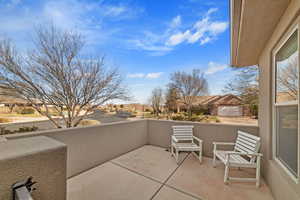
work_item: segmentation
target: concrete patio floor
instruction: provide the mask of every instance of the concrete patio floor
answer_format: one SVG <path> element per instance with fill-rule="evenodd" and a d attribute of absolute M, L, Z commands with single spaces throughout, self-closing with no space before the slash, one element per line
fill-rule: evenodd
<path fill-rule="evenodd" d="M 158 147 L 147 145 L 142 147 L 103 164 L 81 174 L 71 178 L 68 181 L 68 187 L 67 200 L 81 200 L 85 199 L 94 200 L 181 200 L 216 200 L 220 199 L 225 200 L 272 200 L 273 198 L 266 184 L 262 181 L 261 187 L 257 189 L 254 183 L 231 183 L 226 186 L 223 182 L 224 168 L 221 164 L 214 168 L 212 166 L 212 160 L 209 158 L 204 158 L 202 164 L 191 154 L 183 153 L 180 154 L 181 163 L 178 166 L 175 161 L 165 149 Z M 255 175 L 255 171 L 241 170 L 234 169 L 230 171 L 231 175 L 237 175 L 246 177 Z"/>

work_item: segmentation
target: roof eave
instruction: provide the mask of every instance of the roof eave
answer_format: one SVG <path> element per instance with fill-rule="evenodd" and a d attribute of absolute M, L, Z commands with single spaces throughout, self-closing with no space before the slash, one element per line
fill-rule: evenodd
<path fill-rule="evenodd" d="M 257 65 L 258 63 L 259 57 L 266 44 L 270 38 L 276 26 L 284 12 L 288 6 L 290 2 L 289 0 L 263 0 L 265 1 L 257 0 L 253 0 L 249 1 L 245 0 L 230 0 L 230 13 L 231 35 L 231 66 L 240 67 L 246 66 Z"/>

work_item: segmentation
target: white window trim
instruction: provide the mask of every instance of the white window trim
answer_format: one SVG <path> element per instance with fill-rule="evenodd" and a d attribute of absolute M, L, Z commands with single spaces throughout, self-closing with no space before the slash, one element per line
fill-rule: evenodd
<path fill-rule="evenodd" d="M 299 120 L 300 120 L 299 97 L 300 91 L 298 94 L 298 99 L 299 100 L 295 101 L 280 103 L 276 103 L 276 62 L 275 57 L 278 52 L 288 40 L 292 35 L 295 31 L 298 31 L 298 59 L 300 59 L 300 32 L 298 24 L 291 30 L 289 31 L 287 35 L 285 35 L 283 40 L 279 43 L 280 45 L 275 48 L 272 54 L 272 117 L 273 121 L 272 126 L 272 150 L 273 158 L 292 180 L 298 184 L 299 183 L 300 171 L 300 133 L 299 135 L 300 129 L 300 125 Z M 297 176 L 290 171 L 281 160 L 277 158 L 276 153 L 277 142 L 276 137 L 277 139 L 276 130 L 276 107 L 281 106 L 297 105 L 298 102 L 298 172 Z M 300 80 L 298 82 L 298 87 L 300 90 Z M 300 78 L 300 68 L 299 70 L 299 76 L 298 74 L 299 80 Z M 300 60 L 299 62 L 299 67 L 300 65 Z"/>

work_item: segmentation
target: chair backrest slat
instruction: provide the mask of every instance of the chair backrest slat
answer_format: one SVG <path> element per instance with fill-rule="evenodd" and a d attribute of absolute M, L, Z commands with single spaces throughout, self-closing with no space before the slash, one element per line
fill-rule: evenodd
<path fill-rule="evenodd" d="M 193 127 L 195 126 L 172 126 L 173 132 L 173 136 L 178 139 L 181 140 L 193 140 Z"/>
<path fill-rule="evenodd" d="M 234 149 L 236 151 L 244 153 L 258 153 L 260 148 L 260 137 L 258 137 L 242 131 L 238 131 L 238 137 L 237 137 Z M 255 162 L 255 158 L 250 156 L 249 156 L 251 162 Z"/>

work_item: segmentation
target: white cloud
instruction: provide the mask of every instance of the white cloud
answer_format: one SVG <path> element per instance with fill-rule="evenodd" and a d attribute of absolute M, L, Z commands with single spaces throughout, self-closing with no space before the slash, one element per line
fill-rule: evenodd
<path fill-rule="evenodd" d="M 211 41 L 211 38 L 210 37 L 206 37 L 200 40 L 200 44 L 203 45 Z"/>
<path fill-rule="evenodd" d="M 182 16 L 178 15 L 177 16 L 173 18 L 171 22 L 170 27 L 173 28 L 179 27 L 181 24 L 181 17 Z"/>
<path fill-rule="evenodd" d="M 7 0 L 6 5 L 4 5 L 8 8 L 13 8 L 21 3 L 21 0 Z"/>
<path fill-rule="evenodd" d="M 136 7 L 121 4 L 115 5 L 104 2 L 106 1 L 90 2 L 85 2 L 78 0 L 66 0 L 54 1 L 56 0 L 42 1 L 33 5 L 24 5 L 21 0 L 11 0 L 6 4 L 0 4 L 0 28 L 1 26 L 0 34 L 7 36 L 15 41 L 20 46 L 28 47 L 28 41 L 23 40 L 32 34 L 32 32 L 37 25 L 53 23 L 57 27 L 64 29 L 76 30 L 84 36 L 88 45 L 93 45 L 107 42 L 112 35 L 120 31 L 120 27 L 115 27 L 105 28 L 109 20 L 124 20 L 138 15 L 143 10 Z"/>
<path fill-rule="evenodd" d="M 163 42 L 166 36 L 162 35 L 155 34 L 149 31 L 144 31 L 142 35 L 141 35 L 139 39 L 136 39 L 128 40 L 128 48 L 133 49 L 143 50 L 149 52 L 149 55 L 154 56 L 161 56 L 166 54 L 173 50 L 173 48 L 169 46 L 164 45 L 164 42 Z"/>
<path fill-rule="evenodd" d="M 162 77 L 160 76 L 164 73 L 162 72 L 155 72 L 151 73 L 146 73 L 148 74 L 140 73 L 136 73 L 128 74 L 127 77 L 130 78 L 143 78 L 152 79 L 156 79 L 160 77 Z"/>
<path fill-rule="evenodd" d="M 205 44 L 209 42 L 214 39 L 216 39 L 217 35 L 225 31 L 228 27 L 228 22 L 220 21 L 213 21 L 210 16 L 213 13 L 217 11 L 217 9 L 215 8 L 210 8 L 206 13 L 203 18 L 199 20 L 194 24 L 192 28 L 188 29 L 183 32 L 179 32 L 174 34 L 170 36 L 166 43 L 166 45 L 171 46 L 175 46 L 184 42 L 190 43 L 194 43 L 199 41 L 201 45 Z"/>
<path fill-rule="evenodd" d="M 161 75 L 164 73 L 162 72 L 159 72 L 155 73 L 149 73 L 145 76 L 147 77 L 145 78 L 154 79 L 161 77 Z"/>
<path fill-rule="evenodd" d="M 120 15 L 127 11 L 127 7 L 123 6 L 119 5 L 121 6 L 105 6 L 103 9 L 103 14 L 106 16 L 111 16 L 115 17 Z"/>
<path fill-rule="evenodd" d="M 175 49 L 175 45 L 176 46 L 183 43 L 192 44 L 197 43 L 203 45 L 217 39 L 218 35 L 224 32 L 228 27 L 228 22 L 224 21 L 216 21 L 212 19 L 211 15 L 216 12 L 217 12 L 218 8 L 211 8 L 204 14 L 202 18 L 197 21 L 191 26 L 182 31 L 182 18 L 179 14 L 171 20 L 165 31 L 161 32 L 156 32 L 144 31 L 141 35 L 135 36 L 135 39 L 129 40 L 129 48 L 134 49 L 140 49 L 149 52 L 149 55 L 156 56 L 160 56 L 165 55 Z"/>
<path fill-rule="evenodd" d="M 208 67 L 206 71 L 205 72 L 206 75 L 211 75 L 224 70 L 228 67 L 226 64 L 220 64 L 213 62 L 209 62 L 208 65 Z"/>
<path fill-rule="evenodd" d="M 218 11 L 218 8 L 211 8 L 207 11 L 206 15 L 209 15 L 213 13 Z"/>
<path fill-rule="evenodd" d="M 182 33 L 181 32 L 170 36 L 169 40 L 165 43 L 167 44 L 165 45 L 174 46 L 181 43 L 187 39 L 191 37 L 190 31 L 188 29 L 186 32 Z"/>
<path fill-rule="evenodd" d="M 145 76 L 145 74 L 141 73 L 134 73 L 132 74 L 128 74 L 127 77 L 130 78 L 144 78 Z"/>

